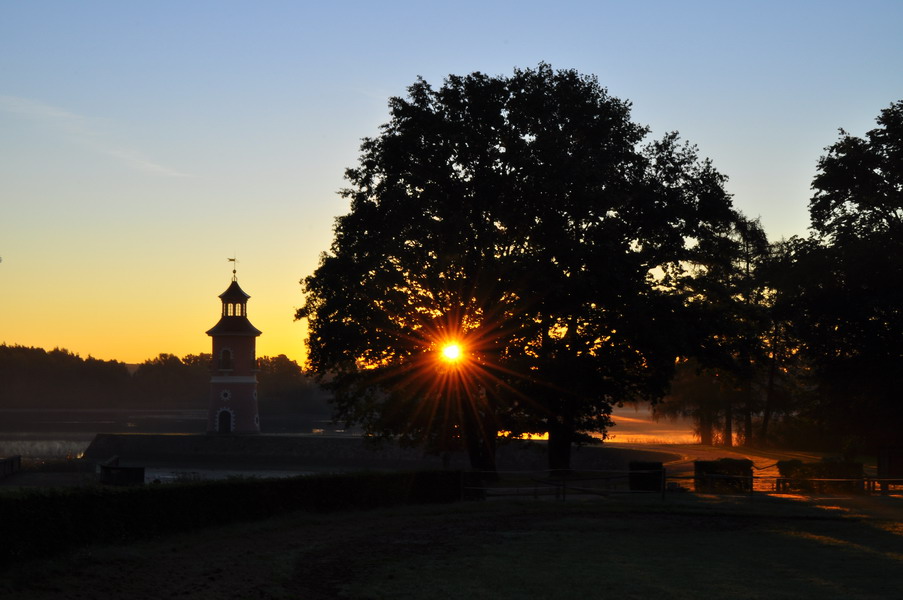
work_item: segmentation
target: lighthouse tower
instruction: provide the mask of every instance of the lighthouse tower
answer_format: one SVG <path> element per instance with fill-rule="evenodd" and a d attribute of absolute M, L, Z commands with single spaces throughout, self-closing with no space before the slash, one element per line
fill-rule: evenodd
<path fill-rule="evenodd" d="M 244 434 L 260 432 L 257 395 L 256 337 L 263 333 L 251 324 L 247 317 L 246 303 L 250 296 L 240 288 L 234 270 L 231 284 L 219 297 L 222 301 L 222 314 L 218 323 L 205 333 L 212 337 L 211 392 L 208 417 L 207 432 L 213 434 Z"/>

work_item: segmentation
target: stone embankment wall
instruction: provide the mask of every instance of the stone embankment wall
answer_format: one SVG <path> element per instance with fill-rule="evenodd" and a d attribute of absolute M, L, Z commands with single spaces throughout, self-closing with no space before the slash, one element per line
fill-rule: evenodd
<path fill-rule="evenodd" d="M 352 465 L 372 467 L 410 464 L 411 469 L 426 466 L 442 466 L 439 457 L 424 456 L 422 451 L 388 447 L 374 447 L 361 437 L 339 437 L 288 435 L 204 435 L 98 434 L 85 452 L 85 458 L 100 462 L 117 455 L 125 463 L 182 462 L 189 464 L 227 464 L 245 466 L 308 466 L 341 467 Z"/>
<path fill-rule="evenodd" d="M 195 465 L 228 465 L 232 466 L 309 468 L 313 470 L 358 468 L 363 469 L 406 469 L 439 468 L 443 466 L 443 457 L 425 454 L 421 449 L 402 448 L 387 444 L 376 444 L 365 438 L 352 436 L 282 435 L 212 435 L 98 434 L 85 452 L 86 459 L 102 462 L 118 456 L 123 464 L 181 463 Z M 603 446 L 575 448 L 571 465 L 578 469 L 626 469 L 630 460 L 655 460 L 667 462 L 678 457 L 669 453 L 632 451 Z M 499 446 L 497 461 L 499 470 L 546 470 L 546 448 L 543 442 L 512 441 Z M 448 455 L 448 467 L 465 469 L 469 467 L 465 453 L 456 452 Z"/>
<path fill-rule="evenodd" d="M 21 456 L 11 456 L 13 457 L 0 458 L 0 479 L 13 475 L 21 470 Z"/>

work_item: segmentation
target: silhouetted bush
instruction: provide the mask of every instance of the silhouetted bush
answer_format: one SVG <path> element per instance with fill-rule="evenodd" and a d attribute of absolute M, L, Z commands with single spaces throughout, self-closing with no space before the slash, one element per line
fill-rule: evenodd
<path fill-rule="evenodd" d="M 802 492 L 811 490 L 811 483 L 808 481 L 809 473 L 805 463 L 797 459 L 777 461 L 777 467 L 781 478 L 777 483 L 777 491 L 788 492 Z"/>
<path fill-rule="evenodd" d="M 791 460 L 779 461 L 777 465 L 781 478 L 778 487 L 779 491 L 796 492 L 845 493 L 864 493 L 864 468 L 862 463 L 846 461 L 834 458 L 824 458 L 819 462 L 805 463 L 799 460 Z"/>
<path fill-rule="evenodd" d="M 636 461 L 629 461 L 629 489 L 632 491 L 662 491 L 663 482 L 663 462 Z"/>
<path fill-rule="evenodd" d="M 0 495 L 0 564 L 59 553 L 85 544 L 124 542 L 170 532 L 183 531 L 247 520 L 253 520 L 298 510 L 327 511 L 358 510 L 406 504 L 455 502 L 462 498 L 462 473 L 453 471 L 398 473 L 365 473 L 270 479 L 238 479 L 210 482 L 156 485 L 128 488 L 97 487 L 24 491 Z"/>
<path fill-rule="evenodd" d="M 694 481 L 696 491 L 704 493 L 719 493 L 752 492 L 752 473 L 753 461 L 746 459 L 738 459 L 722 458 L 714 461 L 694 461 Z"/>
<path fill-rule="evenodd" d="M 860 493 L 864 491 L 864 465 L 861 463 L 832 458 L 823 458 L 821 462 L 817 464 L 817 471 L 821 479 L 840 479 L 848 481 L 822 481 L 821 490 L 828 492 L 839 492 Z"/>

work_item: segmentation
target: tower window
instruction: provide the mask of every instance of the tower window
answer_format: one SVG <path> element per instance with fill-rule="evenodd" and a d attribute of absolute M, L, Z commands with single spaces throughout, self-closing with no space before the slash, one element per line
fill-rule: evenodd
<path fill-rule="evenodd" d="M 228 349 L 224 349 L 221 354 L 219 364 L 219 369 L 224 370 L 232 370 L 232 352 Z"/>

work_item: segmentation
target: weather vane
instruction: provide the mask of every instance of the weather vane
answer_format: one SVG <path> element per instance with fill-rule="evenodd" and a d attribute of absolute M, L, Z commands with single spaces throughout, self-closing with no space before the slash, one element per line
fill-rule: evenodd
<path fill-rule="evenodd" d="M 233 277 L 233 281 L 237 281 L 237 276 L 236 272 L 237 264 L 238 263 L 237 258 L 233 257 L 234 258 L 228 258 L 228 261 L 233 263 L 233 271 L 232 269 Z"/>

